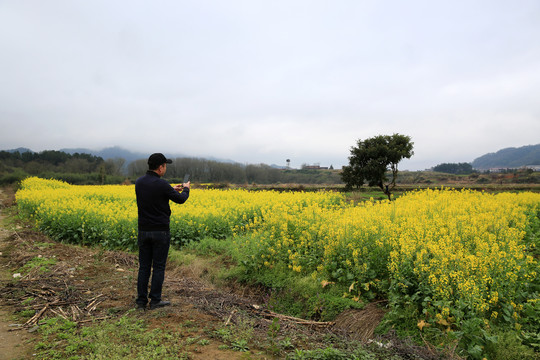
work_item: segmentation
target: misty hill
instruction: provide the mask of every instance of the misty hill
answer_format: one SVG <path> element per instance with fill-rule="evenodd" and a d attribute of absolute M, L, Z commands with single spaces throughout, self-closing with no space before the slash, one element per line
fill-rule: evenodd
<path fill-rule="evenodd" d="M 118 146 L 113 146 L 96 151 L 96 150 L 85 149 L 83 148 L 63 149 L 59 150 L 61 151 L 72 154 L 76 152 L 81 153 L 85 153 L 101 157 L 105 160 L 117 158 L 125 159 L 127 164 L 133 161 L 144 159 L 146 160 L 149 157 L 150 153 L 135 152 L 122 148 Z M 184 154 L 164 152 L 167 157 L 172 159 L 179 158 L 185 158 L 187 157 L 192 158 L 195 156 L 189 156 Z M 205 157 L 205 159 L 219 162 L 230 163 L 238 163 L 232 160 L 212 157 Z"/>
<path fill-rule="evenodd" d="M 113 146 L 115 147 L 110 147 L 99 150 L 94 150 L 83 148 L 69 148 L 61 149 L 59 150 L 70 154 L 79 153 L 84 153 L 89 154 L 103 158 L 105 160 L 109 159 L 120 158 L 125 159 L 127 163 L 137 160 L 142 159 L 146 159 L 149 155 L 144 153 L 134 152 L 127 150 L 117 146 Z"/>
<path fill-rule="evenodd" d="M 110 147 L 99 150 L 93 150 L 85 148 L 66 148 L 58 150 L 58 151 L 66 153 L 72 155 L 76 153 L 81 154 L 89 154 L 95 156 L 100 157 L 105 160 L 110 159 L 118 158 L 122 158 L 129 162 L 140 159 L 146 158 L 150 155 L 130 151 L 117 146 L 113 146 L 115 147 Z M 22 154 L 26 152 L 35 153 L 34 151 L 28 148 L 20 147 L 15 149 L 5 150 L 10 153 L 18 152 Z"/>
<path fill-rule="evenodd" d="M 530 145 L 517 148 L 506 148 L 493 153 L 489 153 L 475 159 L 472 163 L 473 168 L 483 170 L 494 168 L 518 168 L 527 165 L 540 165 L 540 144 L 535 145 Z"/>
<path fill-rule="evenodd" d="M 147 159 L 150 153 L 136 152 L 117 146 L 109 147 L 99 150 L 94 150 L 86 148 L 65 148 L 57 150 L 72 155 L 76 153 L 83 154 L 88 154 L 99 157 L 105 160 L 119 158 L 124 159 L 126 165 L 136 160 Z M 238 163 L 233 160 L 213 157 L 205 157 L 205 159 L 219 162 L 235 164 Z M 3 150 L 11 153 L 18 152 L 22 154 L 26 152 L 35 153 L 34 151 L 28 148 L 20 147 L 19 148 L 7 150 Z M 183 154 L 176 153 L 176 154 L 166 152 L 165 155 L 169 158 L 173 159 L 178 158 L 183 158 L 187 157 L 194 158 L 194 156 L 190 156 Z M 277 165 L 271 167 L 278 167 Z"/>
<path fill-rule="evenodd" d="M 22 154 L 22 153 L 29 152 L 34 152 L 30 149 L 22 147 L 19 147 L 19 148 L 7 150 L 4 150 L 10 153 L 13 153 L 18 152 Z"/>

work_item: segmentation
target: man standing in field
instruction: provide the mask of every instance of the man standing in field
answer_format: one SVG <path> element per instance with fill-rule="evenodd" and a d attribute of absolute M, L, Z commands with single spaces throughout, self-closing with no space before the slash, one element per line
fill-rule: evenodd
<path fill-rule="evenodd" d="M 136 180 L 135 188 L 138 210 L 138 231 L 139 265 L 137 288 L 138 293 L 136 302 L 139 309 L 145 309 L 150 298 L 150 310 L 170 305 L 170 301 L 163 301 L 161 297 L 167 258 L 170 245 L 170 227 L 169 229 L 171 211 L 168 200 L 181 204 L 189 198 L 190 182 L 172 187 L 168 182 L 161 178 L 166 173 L 167 167 L 172 161 L 160 153 L 154 153 L 149 157 L 148 162 L 149 169 L 145 175 Z M 150 289 L 150 294 L 148 294 L 148 283 L 152 272 L 152 277 Z"/>

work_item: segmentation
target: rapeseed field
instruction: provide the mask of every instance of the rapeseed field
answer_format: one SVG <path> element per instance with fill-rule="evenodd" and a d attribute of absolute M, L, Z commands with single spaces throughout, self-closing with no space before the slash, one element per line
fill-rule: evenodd
<path fill-rule="evenodd" d="M 397 328 L 405 326 L 432 339 L 457 342 L 464 353 L 471 358 L 482 358 L 497 341 L 495 333 L 510 332 L 533 351 L 540 351 L 540 282 L 539 277 L 540 215 L 540 194 L 528 192 L 491 194 L 469 190 L 433 189 L 410 192 L 393 201 L 348 202 L 343 194 L 331 192 L 293 192 L 192 189 L 189 201 L 182 205 L 172 204 L 171 235 L 173 245 L 178 247 L 210 237 L 228 242 L 241 268 L 254 275 L 280 271 L 288 276 L 309 279 L 320 287 L 321 292 L 338 289 L 342 298 L 354 303 L 385 299 L 389 312 L 386 323 Z M 136 250 L 137 212 L 134 187 L 118 185 L 96 186 L 74 186 L 55 180 L 29 178 L 23 181 L 16 197 L 21 214 L 31 216 L 39 228 L 58 241 Z"/>

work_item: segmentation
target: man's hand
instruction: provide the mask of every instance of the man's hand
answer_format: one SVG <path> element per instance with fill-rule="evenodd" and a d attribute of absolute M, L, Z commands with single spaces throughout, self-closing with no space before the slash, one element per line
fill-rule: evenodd
<path fill-rule="evenodd" d="M 190 181 L 189 181 L 186 183 L 176 185 L 173 187 L 175 190 L 180 192 L 183 188 L 188 188 L 189 190 L 190 186 Z"/>

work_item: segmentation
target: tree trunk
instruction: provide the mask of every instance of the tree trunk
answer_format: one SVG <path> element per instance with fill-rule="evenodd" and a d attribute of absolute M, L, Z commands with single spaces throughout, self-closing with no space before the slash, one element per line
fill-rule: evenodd
<path fill-rule="evenodd" d="M 392 200 L 391 195 L 391 190 L 389 189 L 389 185 L 384 185 L 381 181 L 378 185 L 379 187 L 386 196 L 387 194 L 387 196 L 390 201 Z"/>

